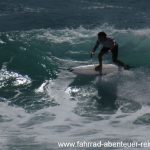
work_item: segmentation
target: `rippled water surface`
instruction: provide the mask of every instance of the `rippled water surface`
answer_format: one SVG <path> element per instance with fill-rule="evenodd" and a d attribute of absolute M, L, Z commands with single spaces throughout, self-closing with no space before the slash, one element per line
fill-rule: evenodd
<path fill-rule="evenodd" d="M 95 0 L 91 1 L 87 0 L 80 0 L 76 1 L 70 0 L 63 1 L 57 0 L 35 0 L 28 0 L 24 1 L 16 0 L 0 0 L 0 63 L 1 67 L 0 72 L 0 149 L 5 150 L 55 150 L 60 149 L 57 142 L 94 141 L 94 142 L 105 141 L 141 142 L 150 140 L 149 130 L 150 126 L 150 64 L 149 60 L 150 54 L 149 48 L 150 44 L 149 11 L 149 0 L 144 0 L 139 2 L 132 0 L 113 1 Z M 133 67 L 131 70 L 123 70 L 115 74 L 109 74 L 101 77 L 77 76 L 67 69 L 76 66 L 97 63 L 97 59 L 98 49 L 95 57 L 91 60 L 89 53 L 95 43 L 98 31 L 104 31 L 110 36 L 114 37 L 119 44 L 119 58 Z M 104 63 L 112 63 L 110 55 L 104 57 Z M 85 149 L 97 149 L 95 148 L 82 148 Z M 62 148 L 65 149 L 75 149 L 73 148 Z M 104 150 L 109 148 L 100 148 Z M 144 149 L 140 147 L 138 149 Z M 131 148 L 136 150 L 137 148 Z"/>

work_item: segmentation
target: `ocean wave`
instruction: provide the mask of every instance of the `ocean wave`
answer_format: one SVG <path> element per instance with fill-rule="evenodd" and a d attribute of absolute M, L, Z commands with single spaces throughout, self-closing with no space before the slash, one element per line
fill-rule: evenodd
<path fill-rule="evenodd" d="M 141 64 L 142 65 L 146 65 L 150 63 L 148 63 L 150 52 L 148 51 L 150 36 L 150 28 L 140 29 L 130 29 L 132 28 L 124 29 L 118 29 L 113 26 L 106 24 L 103 25 L 92 29 L 81 26 L 77 28 L 52 29 L 51 28 L 34 30 L 27 31 L 23 31 L 19 32 L 20 31 L 5 33 L 1 33 L 0 40 L 2 45 L 9 45 L 17 42 L 18 43 L 15 47 L 18 45 L 17 49 L 19 49 L 22 53 L 26 52 L 27 56 L 30 52 L 31 56 L 35 52 L 36 57 L 41 57 L 42 63 L 40 63 L 42 68 L 48 68 L 47 63 L 45 66 L 45 61 L 52 57 L 52 56 L 63 59 L 69 58 L 74 59 L 74 61 L 81 61 L 81 57 L 85 61 L 85 56 L 89 55 L 90 50 L 91 50 L 95 43 L 97 38 L 97 33 L 101 31 L 105 31 L 108 35 L 114 38 L 118 42 L 120 49 L 121 54 L 123 59 L 128 62 L 136 66 Z M 142 53 L 143 57 L 140 57 Z M 66 56 L 65 58 L 61 57 Z"/>
<path fill-rule="evenodd" d="M 37 13 L 43 12 L 47 12 L 49 11 L 45 8 L 39 7 L 39 8 L 25 7 L 24 7 L 22 11 L 23 12 Z"/>
<path fill-rule="evenodd" d="M 150 51 L 148 51 L 150 36 L 150 28 L 142 29 L 118 29 L 114 27 L 107 24 L 103 25 L 92 29 L 81 26 L 77 28 L 71 28 L 57 29 L 57 30 L 49 28 L 47 29 L 40 29 L 36 30 L 24 31 L 19 32 L 19 31 L 14 32 L 0 33 L 0 44 L 2 45 L 1 49 L 6 49 L 6 50 L 1 51 L 1 56 L 5 56 L 1 59 L 7 62 L 10 58 L 15 57 L 13 61 L 14 65 L 19 67 L 18 61 L 24 63 L 32 65 L 33 68 L 41 74 L 43 71 L 43 75 L 49 76 L 50 74 L 55 76 L 57 73 L 57 68 L 63 65 L 59 61 L 54 59 L 55 58 L 67 61 L 74 61 L 81 62 L 88 61 L 90 51 L 94 45 L 96 41 L 97 37 L 97 33 L 100 31 L 104 31 L 110 36 L 114 37 L 119 44 L 120 49 L 119 53 L 121 53 L 121 58 L 126 62 L 135 66 L 149 66 L 149 59 Z M 23 68 L 27 71 L 30 69 Z M 8 60 L 9 54 L 11 56 Z M 7 49 L 11 47 L 11 50 Z M 21 60 L 20 56 L 23 56 Z M 95 56 L 93 59 L 96 60 Z M 26 59 L 30 59 L 27 61 Z M 27 72 L 30 74 L 34 74 Z"/>
<path fill-rule="evenodd" d="M 149 28 L 143 29 L 130 29 L 132 28 L 124 29 L 116 29 L 115 27 L 111 26 L 110 27 L 107 23 L 103 25 L 102 26 L 91 29 L 88 29 L 81 26 L 77 28 L 68 28 L 55 30 L 51 29 L 47 29 L 39 30 L 41 31 L 37 34 L 36 38 L 43 40 L 46 40 L 53 43 L 59 43 L 57 44 L 65 43 L 65 42 L 73 44 L 84 43 L 90 40 L 93 38 L 97 37 L 97 33 L 101 31 L 105 31 L 108 35 L 117 37 L 118 36 L 120 38 L 125 36 L 129 38 L 130 38 L 131 35 L 134 38 L 133 41 L 134 43 L 134 39 L 138 38 L 144 38 L 142 37 L 150 38 L 150 30 Z"/>
<path fill-rule="evenodd" d="M 3 2 L 1 3 L 0 4 L 0 8 L 1 8 L 0 12 L 1 12 L 0 16 L 12 15 L 12 13 L 37 13 L 44 12 L 48 12 L 48 9 L 44 8 L 39 6 L 40 7 L 35 7 L 29 6 L 25 4 L 19 3 L 11 3 Z"/>
<path fill-rule="evenodd" d="M 126 7 L 126 8 L 121 6 L 111 5 L 98 4 L 100 3 L 96 4 L 93 6 L 89 6 L 82 9 L 86 9 L 92 10 L 97 9 L 127 9 L 132 10 L 132 8 L 130 7 Z"/>
<path fill-rule="evenodd" d="M 133 29 L 129 28 L 125 29 L 118 29 L 113 26 L 111 26 L 106 23 L 105 22 L 102 26 L 98 26 L 93 28 L 86 28 L 82 26 L 80 26 L 77 28 L 73 28 L 55 29 L 48 28 L 46 29 L 37 29 L 28 31 L 24 31 L 18 32 L 20 31 L 12 32 L 9 34 L 6 35 L 9 36 L 13 36 L 9 38 L 12 38 L 17 32 L 18 39 L 24 39 L 29 40 L 36 39 L 49 41 L 49 42 L 61 44 L 62 43 L 69 43 L 74 44 L 83 43 L 88 41 L 92 39 L 90 38 L 97 38 L 97 33 L 101 31 L 105 31 L 109 36 L 115 36 L 115 37 L 119 36 L 119 38 L 126 36 L 126 37 L 130 38 L 130 36 L 133 36 L 135 39 L 138 38 L 144 37 L 149 38 L 150 36 L 150 28 L 138 29 Z M 15 34 L 12 34 L 13 33 Z M 134 39 L 133 40 L 134 42 Z"/>

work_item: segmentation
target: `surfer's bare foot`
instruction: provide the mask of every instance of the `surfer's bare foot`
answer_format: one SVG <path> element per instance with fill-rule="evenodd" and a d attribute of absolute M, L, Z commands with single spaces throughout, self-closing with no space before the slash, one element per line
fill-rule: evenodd
<path fill-rule="evenodd" d="M 95 67 L 95 71 L 101 71 L 102 69 L 103 68 L 99 65 Z"/>

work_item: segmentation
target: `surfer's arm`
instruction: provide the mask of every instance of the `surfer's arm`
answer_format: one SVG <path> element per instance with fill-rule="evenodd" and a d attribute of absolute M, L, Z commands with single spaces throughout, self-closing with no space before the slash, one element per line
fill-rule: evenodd
<path fill-rule="evenodd" d="M 100 44 L 100 43 L 98 39 L 92 51 L 93 52 L 95 52 L 97 48 L 98 48 Z"/>

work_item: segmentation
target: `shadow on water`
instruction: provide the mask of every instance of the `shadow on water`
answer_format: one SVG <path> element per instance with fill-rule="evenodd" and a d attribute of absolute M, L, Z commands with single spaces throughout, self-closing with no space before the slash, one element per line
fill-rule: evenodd
<path fill-rule="evenodd" d="M 98 106 L 100 110 L 104 110 L 105 112 L 105 110 L 110 111 L 108 110 L 112 111 L 116 110 L 118 107 L 116 102 L 117 98 L 117 82 L 113 80 L 106 80 L 106 81 L 101 78 L 99 78 L 98 83 L 96 85 L 98 92 L 98 96 L 97 100 Z"/>
<path fill-rule="evenodd" d="M 88 76 L 81 76 L 83 75 L 79 76 L 81 75 L 77 76 L 74 80 L 70 85 L 71 86 L 78 86 L 76 87 L 86 86 L 90 84 L 91 84 L 91 83 L 94 79 L 94 77 Z"/>
<path fill-rule="evenodd" d="M 81 116 L 88 117 L 96 116 L 98 114 L 111 114 L 115 113 L 118 108 L 117 101 L 116 103 L 117 97 L 117 83 L 115 79 L 113 78 L 110 79 L 106 77 L 98 77 L 98 81 L 97 79 L 95 83 L 95 77 L 89 77 L 81 76 L 77 76 L 74 81 L 70 84 L 71 90 L 72 88 L 71 95 L 73 98 L 73 99 L 77 101 L 77 106 L 75 109 L 75 113 L 76 113 Z M 73 92 L 74 90 L 72 89 L 75 89 L 75 92 Z M 76 89 L 78 89 L 77 91 L 76 93 Z"/>

